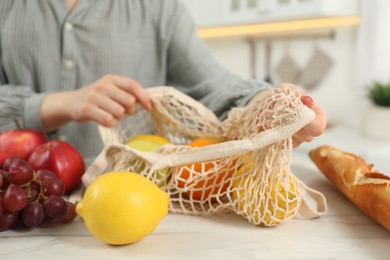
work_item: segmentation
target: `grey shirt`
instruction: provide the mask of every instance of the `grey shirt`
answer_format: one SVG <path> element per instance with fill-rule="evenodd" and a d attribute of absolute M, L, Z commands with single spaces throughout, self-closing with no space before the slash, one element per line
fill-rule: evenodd
<path fill-rule="evenodd" d="M 13 120 L 18 119 L 24 128 L 34 128 L 43 129 L 40 117 L 40 105 L 46 93 L 73 90 L 92 83 L 106 74 L 116 74 L 134 78 L 146 88 L 156 86 L 172 86 L 200 101 L 222 119 L 232 107 L 243 106 L 256 92 L 270 87 L 267 83 L 255 80 L 244 80 L 230 73 L 218 64 L 203 41 L 198 38 L 194 24 L 189 14 L 179 0 L 118 0 L 112 1 L 80 0 L 73 10 L 69 12 L 65 0 L 0 0 L 0 131 L 15 127 Z M 86 157 L 94 157 L 102 150 L 102 144 L 95 122 L 78 123 L 72 121 L 61 128 L 49 137 L 54 138 L 63 138 L 74 146 Z"/>

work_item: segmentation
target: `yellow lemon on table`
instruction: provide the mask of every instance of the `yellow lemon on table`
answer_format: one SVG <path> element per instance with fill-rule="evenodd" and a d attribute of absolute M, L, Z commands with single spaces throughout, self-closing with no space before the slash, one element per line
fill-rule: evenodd
<path fill-rule="evenodd" d="M 251 169 L 253 162 L 249 161 L 239 169 L 233 177 L 232 190 L 232 194 L 238 213 L 244 216 L 251 222 L 255 224 L 263 224 L 267 226 L 274 226 L 293 216 L 298 209 L 301 195 L 299 185 L 295 177 L 291 175 L 287 176 L 284 171 L 280 174 L 274 173 L 273 176 L 269 175 L 266 179 L 266 183 L 260 183 L 260 177 L 256 169 Z M 250 170 L 253 172 L 248 172 Z"/>
<path fill-rule="evenodd" d="M 76 207 L 77 214 L 82 217 L 87 228 L 92 235 L 104 242 L 113 245 L 121 245 L 133 243 L 142 239 L 152 232 L 158 225 L 168 212 L 169 198 L 167 194 L 158 188 L 155 184 L 145 177 L 137 173 L 125 172 L 110 172 L 98 176 L 87 188 L 81 200 Z"/>

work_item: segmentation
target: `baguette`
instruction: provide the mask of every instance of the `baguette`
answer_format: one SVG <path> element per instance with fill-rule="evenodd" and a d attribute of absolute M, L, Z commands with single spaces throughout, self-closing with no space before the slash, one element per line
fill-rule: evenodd
<path fill-rule="evenodd" d="M 311 159 L 332 184 L 338 189 L 352 202 L 365 213 L 385 228 L 390 231 L 390 177 L 383 174 L 375 170 L 373 164 L 367 164 L 364 159 L 354 154 L 343 151 L 330 146 L 321 146 L 310 151 L 309 155 Z"/>

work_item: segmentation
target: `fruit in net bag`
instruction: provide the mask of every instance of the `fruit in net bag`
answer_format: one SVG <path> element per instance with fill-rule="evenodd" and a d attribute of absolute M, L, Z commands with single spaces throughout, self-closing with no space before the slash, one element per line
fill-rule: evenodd
<path fill-rule="evenodd" d="M 262 170 L 260 166 L 255 164 L 250 160 L 239 169 L 233 176 L 232 189 L 232 196 L 238 213 L 246 218 L 253 224 L 262 224 L 266 226 L 274 226 L 295 215 L 300 203 L 300 194 L 299 185 L 294 176 L 286 174 L 285 170 L 274 170 L 273 174 L 267 173 L 272 170 L 270 168 L 263 173 L 259 172 Z"/>
<path fill-rule="evenodd" d="M 234 163 L 229 163 L 225 165 L 217 161 L 211 161 L 207 162 L 203 162 L 188 164 L 178 169 L 178 187 L 185 190 L 186 197 L 194 201 L 203 201 L 207 200 L 216 201 L 217 197 L 225 192 L 230 184 L 230 179 L 234 172 Z M 224 141 L 223 139 L 216 137 L 200 137 L 195 139 L 186 145 L 193 147 L 201 147 L 216 144 Z"/>
<path fill-rule="evenodd" d="M 147 134 L 145 135 L 138 135 L 130 139 L 126 143 L 126 145 L 137 150 L 144 152 L 152 152 L 162 145 L 171 143 L 168 139 L 158 135 Z M 165 186 L 169 179 L 169 168 L 165 168 L 154 172 L 152 176 L 152 181 L 160 187 Z M 145 163 L 143 163 L 131 171 L 142 172 L 145 167 Z"/>
<path fill-rule="evenodd" d="M 168 212 L 169 198 L 167 194 L 158 188 L 159 187 L 145 177 L 137 173 L 125 172 L 110 172 L 98 176 L 87 188 L 81 200 L 76 207 L 76 213 L 82 217 L 87 228 L 93 236 L 106 243 L 114 245 L 121 245 L 133 243 L 138 241 L 145 237 L 153 231 Z"/>
<path fill-rule="evenodd" d="M 128 142 L 130 142 L 136 140 L 145 140 L 150 141 L 156 143 L 160 145 L 168 144 L 171 143 L 168 139 L 164 137 L 159 135 L 149 134 L 143 134 L 141 135 L 137 135 L 128 140 Z"/>

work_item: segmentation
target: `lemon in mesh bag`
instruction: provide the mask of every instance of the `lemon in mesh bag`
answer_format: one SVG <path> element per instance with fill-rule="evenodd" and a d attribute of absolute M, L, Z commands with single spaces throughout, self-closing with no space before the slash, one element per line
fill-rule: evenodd
<path fill-rule="evenodd" d="M 256 225 L 274 226 L 294 216 L 298 209 L 300 204 L 300 191 L 298 182 L 293 175 L 287 174 L 285 170 L 275 170 L 271 173 L 268 169 L 263 172 L 261 166 L 250 160 L 237 171 L 233 177 L 232 188 L 232 195 L 236 212 L 246 218 L 250 222 Z"/>

